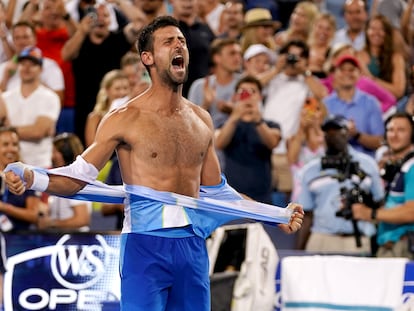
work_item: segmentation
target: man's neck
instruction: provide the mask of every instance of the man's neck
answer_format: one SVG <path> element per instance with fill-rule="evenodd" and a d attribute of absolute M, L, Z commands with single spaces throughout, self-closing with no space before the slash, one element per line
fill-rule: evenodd
<path fill-rule="evenodd" d="M 229 28 L 227 32 L 227 36 L 230 38 L 238 38 L 240 35 L 240 29 L 239 27 L 235 27 L 233 28 Z"/>
<path fill-rule="evenodd" d="M 40 81 L 36 80 L 37 81 L 29 82 L 22 82 L 21 85 L 21 92 L 22 96 L 26 98 L 30 96 L 40 85 Z"/>
<path fill-rule="evenodd" d="M 398 150 L 391 150 L 393 154 L 393 156 L 397 159 L 402 159 L 408 155 L 409 153 L 414 151 L 414 145 L 412 144 L 411 144 L 406 147 Z"/>
<path fill-rule="evenodd" d="M 353 42 L 357 36 L 358 37 L 363 30 L 355 30 L 348 28 L 347 33 L 347 34 L 351 39 Z"/>
<path fill-rule="evenodd" d="M 216 68 L 215 73 L 214 73 L 216 77 L 217 83 L 221 85 L 226 85 L 234 80 L 234 72 L 229 71 L 221 68 Z"/>
<path fill-rule="evenodd" d="M 338 97 L 342 100 L 348 102 L 352 101 L 353 97 L 354 99 L 355 91 L 355 87 L 349 87 L 344 88 L 339 88 L 336 90 L 337 92 Z"/>
<path fill-rule="evenodd" d="M 96 44 L 100 44 L 107 39 L 110 34 L 110 33 L 109 29 L 107 32 L 99 35 L 97 35 L 94 33 L 90 33 L 89 38 L 92 43 Z"/>

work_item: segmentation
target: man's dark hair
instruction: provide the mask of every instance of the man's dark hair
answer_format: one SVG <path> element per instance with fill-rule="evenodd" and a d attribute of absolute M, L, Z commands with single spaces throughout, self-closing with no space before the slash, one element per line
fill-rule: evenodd
<path fill-rule="evenodd" d="M 6 133 L 8 132 L 12 132 L 16 134 L 18 134 L 17 131 L 15 127 L 7 126 L 0 126 L 0 134 Z"/>
<path fill-rule="evenodd" d="M 27 27 L 31 29 L 31 30 L 35 37 L 36 36 L 36 32 L 35 28 L 33 24 L 27 21 L 20 21 L 12 25 L 11 30 L 12 28 L 12 32 L 15 28 L 20 27 Z"/>
<path fill-rule="evenodd" d="M 209 47 L 209 58 L 210 64 L 215 65 L 213 59 L 215 55 L 220 53 L 223 49 L 224 47 L 235 44 L 240 44 L 238 40 L 234 38 L 215 38 L 211 43 Z"/>
<path fill-rule="evenodd" d="M 306 59 L 310 58 L 309 57 L 309 48 L 307 44 L 303 41 L 299 40 L 290 40 L 284 45 L 280 48 L 279 53 L 282 54 L 287 54 L 291 46 L 294 46 L 302 49 L 301 56 L 302 57 Z"/>
<path fill-rule="evenodd" d="M 137 50 L 140 56 L 143 51 L 148 51 L 153 52 L 153 45 L 154 41 L 153 34 L 156 30 L 170 26 L 173 26 L 179 28 L 179 22 L 174 18 L 170 16 L 161 16 L 156 18 L 150 23 L 144 27 L 140 32 L 137 42 Z"/>
<path fill-rule="evenodd" d="M 216 38 L 218 39 L 213 40 L 211 44 L 210 45 L 210 55 L 212 56 L 221 52 L 225 46 L 236 44 L 239 44 L 239 41 L 237 39 L 233 38 Z"/>
<path fill-rule="evenodd" d="M 255 84 L 260 92 L 262 92 L 262 85 L 260 81 L 258 79 L 251 75 L 247 75 L 238 80 L 237 85 L 236 83 L 235 90 L 237 91 L 242 83 L 250 83 Z"/>

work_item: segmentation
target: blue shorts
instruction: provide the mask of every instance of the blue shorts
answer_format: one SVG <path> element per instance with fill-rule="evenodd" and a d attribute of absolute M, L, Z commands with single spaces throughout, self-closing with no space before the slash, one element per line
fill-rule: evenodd
<path fill-rule="evenodd" d="M 120 272 L 121 276 L 121 311 L 210 311 L 210 296 L 209 261 L 204 238 L 195 236 L 180 238 L 172 238 L 133 233 L 121 234 Z"/>

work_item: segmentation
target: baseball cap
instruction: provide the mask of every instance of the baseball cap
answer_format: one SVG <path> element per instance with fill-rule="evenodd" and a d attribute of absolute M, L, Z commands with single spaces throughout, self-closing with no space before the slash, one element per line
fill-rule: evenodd
<path fill-rule="evenodd" d="M 254 45 L 250 45 L 246 50 L 243 55 L 243 59 L 246 60 L 246 61 L 255 56 L 263 53 L 267 55 L 268 55 L 269 58 L 271 63 L 274 63 L 276 60 L 276 53 L 262 44 L 252 44 Z"/>
<path fill-rule="evenodd" d="M 33 47 L 28 47 L 22 50 L 20 54 L 18 56 L 18 61 L 20 61 L 24 59 L 28 59 L 41 66 L 42 66 L 43 62 L 43 59 L 41 50 L 39 48 L 32 46 Z"/>
<path fill-rule="evenodd" d="M 323 131 L 327 131 L 329 129 L 340 129 L 344 128 L 347 129 L 348 127 L 348 120 L 344 117 L 340 115 L 331 115 L 327 117 L 322 125 L 322 129 Z"/>
<path fill-rule="evenodd" d="M 335 67 L 341 66 L 343 64 L 347 62 L 352 64 L 356 67 L 360 69 L 361 68 L 359 63 L 358 59 L 351 55 L 343 55 L 337 59 L 335 63 Z"/>

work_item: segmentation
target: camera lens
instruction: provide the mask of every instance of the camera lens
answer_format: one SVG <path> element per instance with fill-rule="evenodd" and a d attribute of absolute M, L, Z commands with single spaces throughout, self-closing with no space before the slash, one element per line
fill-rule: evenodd
<path fill-rule="evenodd" d="M 299 59 L 297 55 L 288 53 L 287 56 L 286 60 L 288 64 L 294 64 L 298 62 L 299 60 Z"/>

